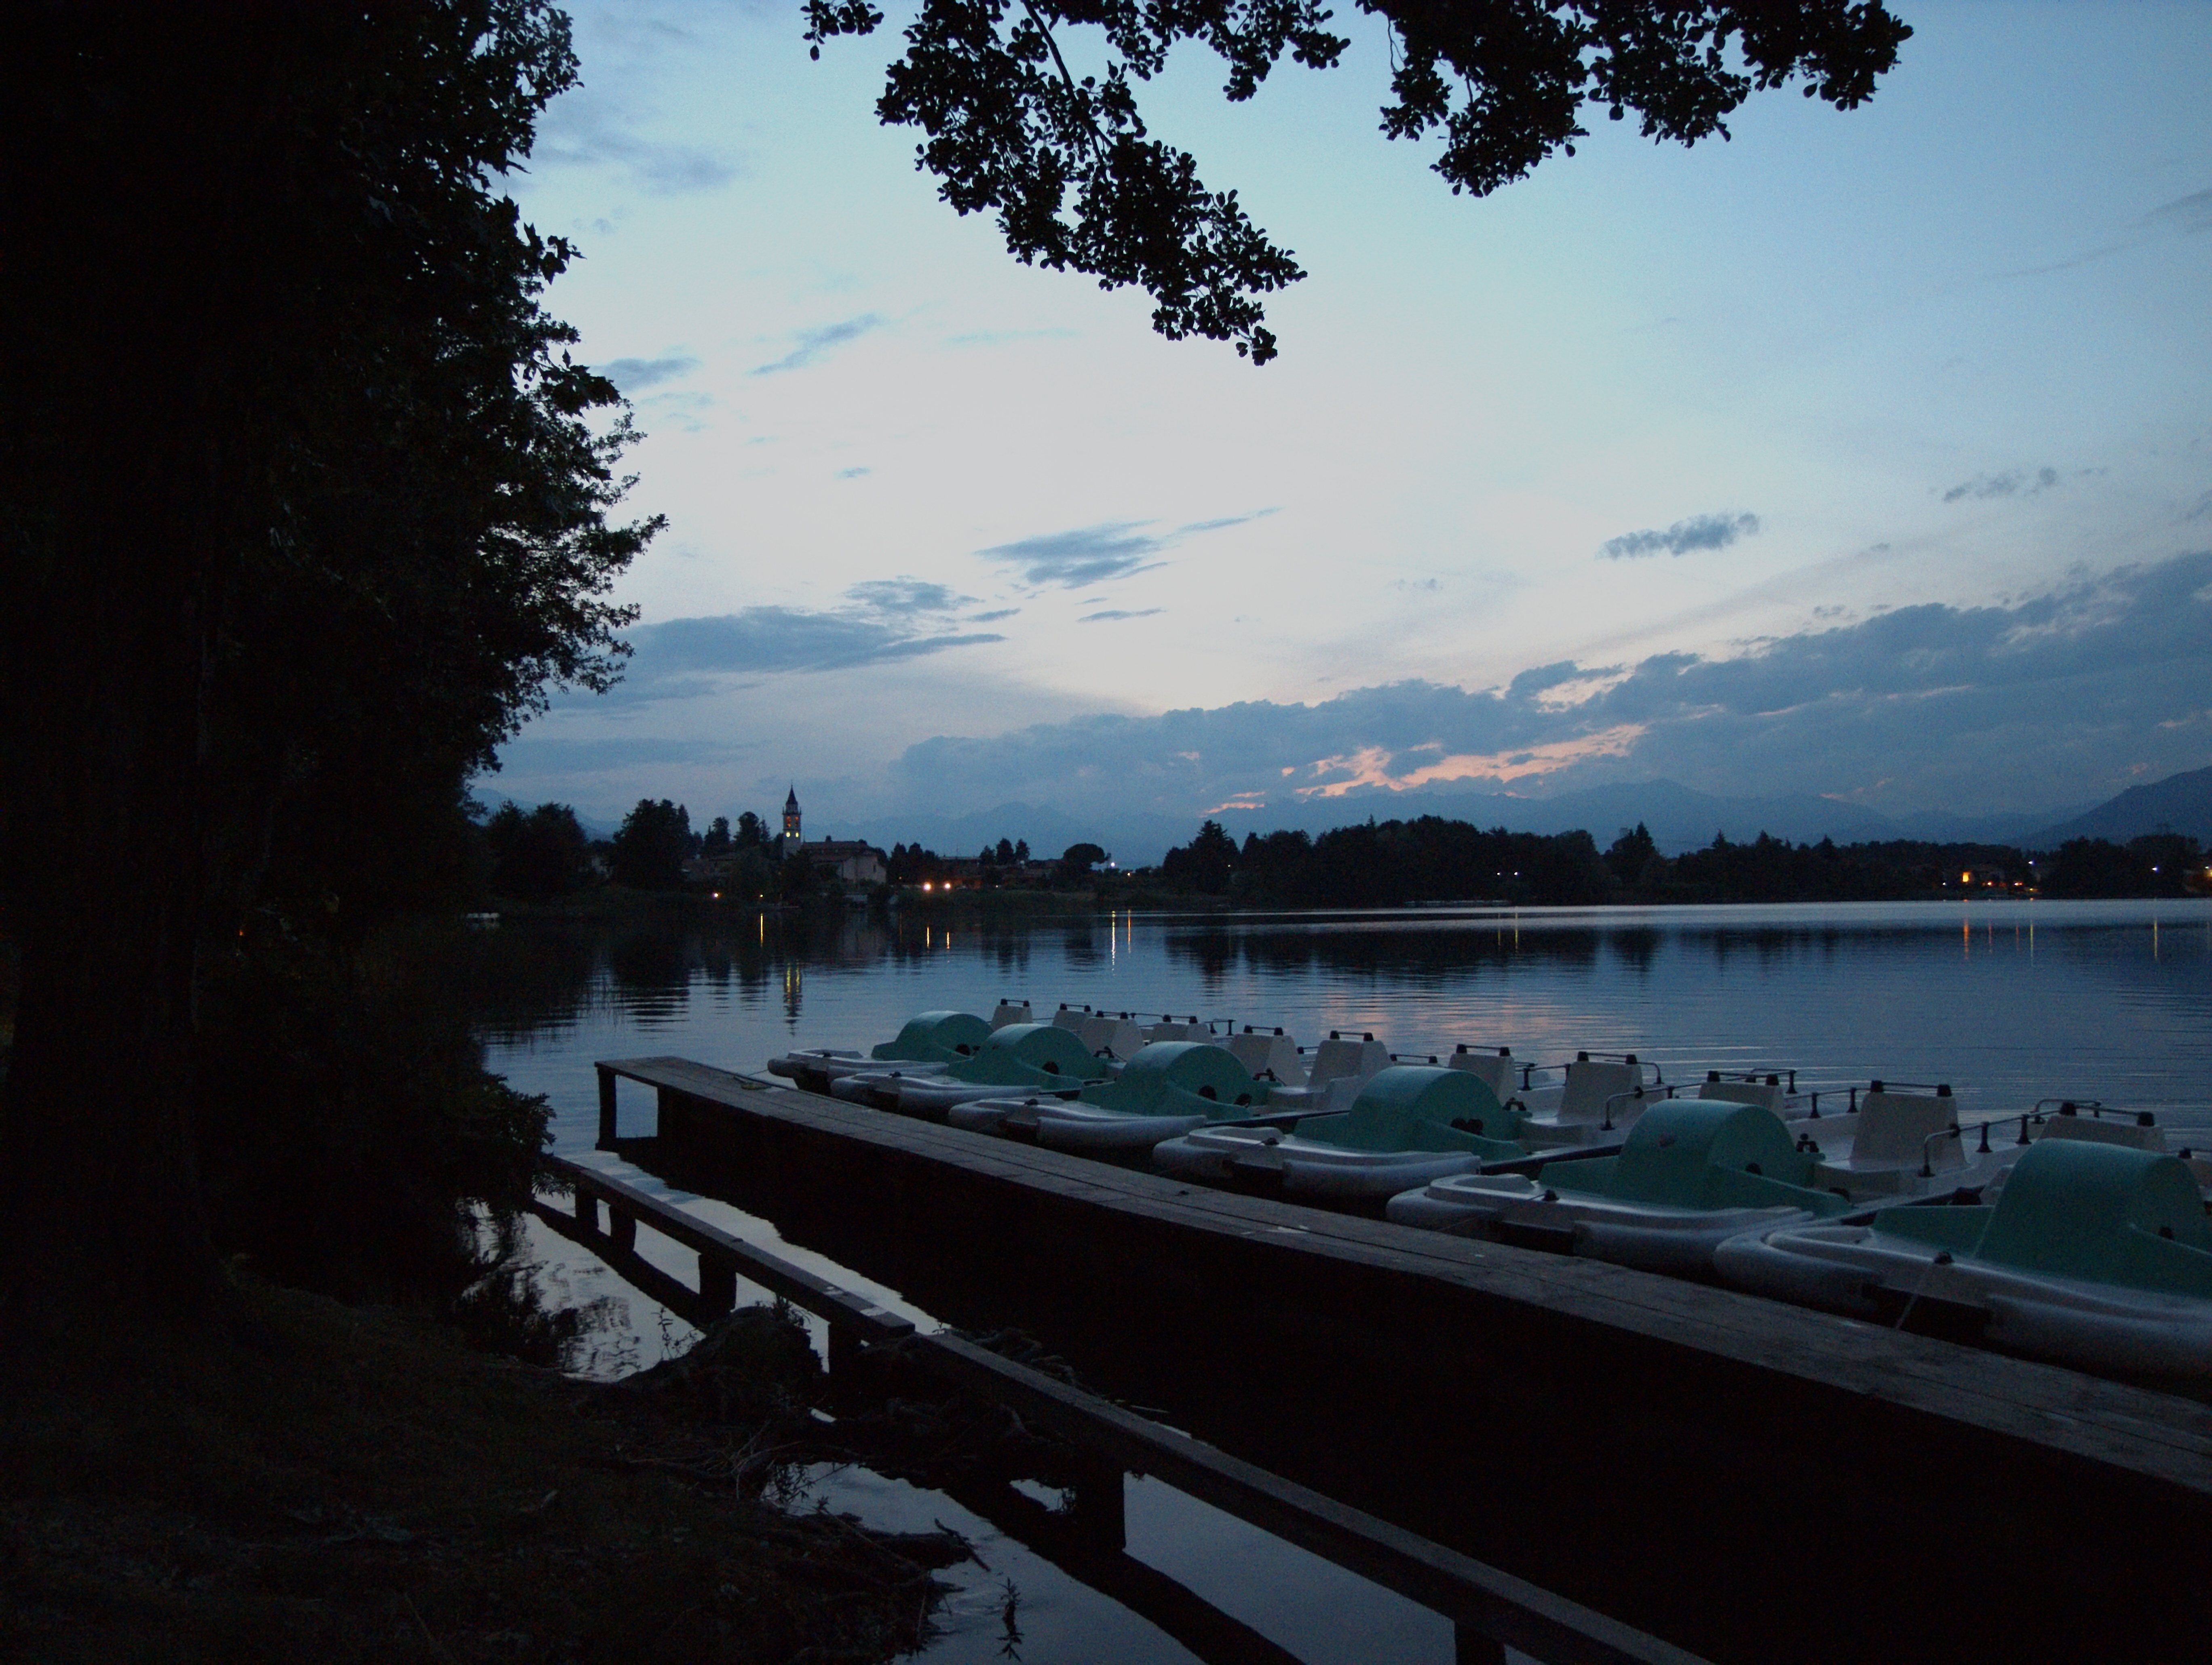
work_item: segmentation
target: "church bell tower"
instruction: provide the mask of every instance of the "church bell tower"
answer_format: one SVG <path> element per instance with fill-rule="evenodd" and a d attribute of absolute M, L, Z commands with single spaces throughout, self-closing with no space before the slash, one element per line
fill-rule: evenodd
<path fill-rule="evenodd" d="M 782 817 L 781 855 L 785 860 L 798 853 L 802 842 L 800 808 L 795 796 L 795 786 L 788 790 Z"/>

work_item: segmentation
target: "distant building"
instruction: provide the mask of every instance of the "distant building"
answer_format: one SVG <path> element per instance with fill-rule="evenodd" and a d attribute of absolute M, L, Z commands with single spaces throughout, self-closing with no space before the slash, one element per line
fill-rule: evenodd
<path fill-rule="evenodd" d="M 788 788 L 787 801 L 783 812 L 781 856 L 787 859 L 797 853 L 803 841 L 801 831 L 801 813 L 793 786 Z"/>
<path fill-rule="evenodd" d="M 864 841 L 823 839 L 809 844 L 801 843 L 796 846 L 797 852 L 804 856 L 816 873 L 834 877 L 845 884 L 870 885 L 886 883 L 888 875 L 885 853 Z"/>

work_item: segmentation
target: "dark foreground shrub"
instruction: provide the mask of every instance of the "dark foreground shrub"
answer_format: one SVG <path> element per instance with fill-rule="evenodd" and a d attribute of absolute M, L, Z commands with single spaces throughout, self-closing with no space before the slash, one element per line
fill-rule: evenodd
<path fill-rule="evenodd" d="M 389 929 L 356 948 L 272 928 L 248 937 L 206 970 L 202 992 L 198 1144 L 212 1233 L 223 1253 L 245 1256 L 264 1276 L 351 1300 L 451 1299 L 489 1267 L 486 1219 L 496 1240 L 527 1203 L 550 1112 L 543 1098 L 519 1093 L 487 1071 L 435 941 L 423 928 Z"/>

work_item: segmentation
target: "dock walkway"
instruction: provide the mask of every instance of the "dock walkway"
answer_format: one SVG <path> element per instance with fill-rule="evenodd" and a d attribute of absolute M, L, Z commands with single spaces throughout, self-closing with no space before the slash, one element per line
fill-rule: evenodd
<path fill-rule="evenodd" d="M 1177 1420 L 1221 1448 L 1469 1555 L 1718 1658 L 2151 1658 L 2194 1656 L 2204 1634 L 2202 1569 L 2212 1564 L 2212 1408 L 2172 1396 L 1629 1269 L 1233 1195 L 858 1107 L 676 1058 L 603 1063 L 603 1141 L 611 1141 L 617 1075 L 654 1087 L 661 1111 L 653 1161 L 682 1182 L 775 1217 L 784 1231 L 960 1323 L 1017 1324 L 1047 1336 L 1094 1379 L 1174 1407 Z"/>

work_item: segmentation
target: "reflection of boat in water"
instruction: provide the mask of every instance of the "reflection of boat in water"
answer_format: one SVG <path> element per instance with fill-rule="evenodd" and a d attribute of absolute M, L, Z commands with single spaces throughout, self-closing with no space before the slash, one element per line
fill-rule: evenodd
<path fill-rule="evenodd" d="M 1327 1201 L 1378 1201 L 1428 1179 L 1528 1154 L 1514 1136 L 1522 1118 L 1470 1072 L 1432 1066 L 1392 1064 L 1366 1081 L 1346 1111 L 1301 1115 L 1291 1127 L 1198 1127 L 1154 1148 L 1153 1165 L 1171 1175 L 1216 1184 L 1279 1184 L 1284 1192 Z"/>
<path fill-rule="evenodd" d="M 1385 1215 L 1398 1223 L 1462 1234 L 1517 1236 L 1589 1256 L 1666 1272 L 1707 1273 L 1720 1244 L 1747 1230 L 1805 1222 L 1844 1212 L 1844 1200 L 1811 1185 L 1817 1164 L 1771 1110 L 1721 1099 L 1672 1099 L 1654 1103 L 1632 1126 L 1618 1154 L 1550 1161 L 1534 1178 L 1523 1173 L 1468 1173 L 1447 1176 L 1392 1197 Z"/>
<path fill-rule="evenodd" d="M 1267 1102 L 1268 1093 L 1224 1047 L 1187 1041 L 1161 1041 L 1145 1045 L 1115 1079 L 1085 1087 L 1073 1099 L 1037 1093 L 985 1098 L 952 1106 L 945 1117 L 951 1124 L 973 1130 L 1033 1136 L 1040 1144 L 1093 1154 L 1142 1157 L 1158 1143 L 1214 1120 L 1249 1116 Z"/>
<path fill-rule="evenodd" d="M 1984 1202 L 1971 1206 L 1899 1205 L 1882 1209 L 1869 1224 L 1790 1224 L 1733 1238 L 1716 1252 L 1717 1270 L 1738 1287 L 1792 1302 L 1889 1322 L 1902 1322 L 1911 1307 L 1996 1345 L 2091 1368 L 2212 1377 L 2212 1231 L 2196 1178 L 2179 1157 L 2100 1140 L 2062 1135 L 2034 1140 Z"/>

